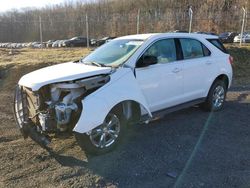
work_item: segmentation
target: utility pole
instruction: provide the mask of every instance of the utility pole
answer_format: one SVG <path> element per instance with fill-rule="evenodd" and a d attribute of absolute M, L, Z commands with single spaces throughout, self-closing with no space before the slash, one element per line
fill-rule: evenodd
<path fill-rule="evenodd" d="M 137 34 L 139 34 L 140 24 L 140 9 L 138 9 L 137 18 Z"/>
<path fill-rule="evenodd" d="M 243 12 L 243 18 L 241 31 L 240 40 L 240 47 L 242 45 L 242 41 L 244 29 L 245 22 L 246 14 L 246 10 L 243 6 L 242 8 Z"/>
<path fill-rule="evenodd" d="M 247 8 L 248 10 L 248 1 L 246 1 L 245 8 L 246 6 L 245 10 L 246 9 L 245 24 L 244 28 L 245 26 L 244 30 L 245 28 L 245 31 L 247 31 L 247 27 L 248 17 L 248 13 L 249 15 Z"/>
<path fill-rule="evenodd" d="M 192 6 L 189 6 L 189 12 L 188 10 L 190 22 L 189 23 L 189 33 L 191 33 L 192 27 L 192 23 L 193 15 Z"/>
<path fill-rule="evenodd" d="M 248 16 L 248 11 L 246 7 L 246 11 L 245 22 L 244 30 L 246 31 L 247 30 L 247 26 Z"/>
<path fill-rule="evenodd" d="M 41 16 L 39 16 L 40 30 L 40 36 L 41 48 L 43 48 L 43 43 L 42 30 L 42 23 Z"/>
<path fill-rule="evenodd" d="M 86 12 L 86 32 L 87 44 L 87 48 L 89 48 L 89 32 L 88 19 L 88 15 Z"/>

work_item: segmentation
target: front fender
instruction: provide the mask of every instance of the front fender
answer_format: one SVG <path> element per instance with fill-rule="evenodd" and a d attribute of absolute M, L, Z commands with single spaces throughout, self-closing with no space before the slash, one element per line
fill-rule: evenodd
<path fill-rule="evenodd" d="M 119 68 L 115 73 L 111 74 L 111 78 L 109 82 L 101 88 L 95 92 L 86 97 L 82 102 L 83 107 L 81 115 L 74 129 L 74 132 L 85 133 L 93 129 L 103 123 L 104 119 L 113 107 L 120 103 L 124 101 L 130 100 L 138 102 L 147 112 L 150 117 L 152 117 L 148 104 L 143 94 L 140 89 L 136 79 L 130 68 Z"/>

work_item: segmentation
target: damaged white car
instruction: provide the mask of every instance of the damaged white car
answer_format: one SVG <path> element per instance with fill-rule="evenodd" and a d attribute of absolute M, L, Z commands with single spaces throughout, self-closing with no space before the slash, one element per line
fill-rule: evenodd
<path fill-rule="evenodd" d="M 35 71 L 23 76 L 20 80 L 16 89 L 14 103 L 15 118 L 18 125 L 25 138 L 30 137 L 45 148 L 50 142 L 50 134 L 74 133 L 79 144 L 86 152 L 100 154 L 110 151 L 119 143 L 126 133 L 127 125 L 148 121 L 154 118 L 179 109 L 198 104 L 207 110 L 216 111 L 221 109 L 225 100 L 227 90 L 232 82 L 232 58 L 227 52 L 216 36 L 198 34 L 176 33 L 165 33 L 161 34 L 145 34 L 120 37 L 100 47 L 84 58 L 78 61 L 55 65 Z"/>

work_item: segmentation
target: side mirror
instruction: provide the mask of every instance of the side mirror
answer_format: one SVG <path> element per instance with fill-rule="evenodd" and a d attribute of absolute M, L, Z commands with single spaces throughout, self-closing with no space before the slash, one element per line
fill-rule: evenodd
<path fill-rule="evenodd" d="M 158 60 L 157 57 L 153 56 L 146 55 L 148 56 L 142 56 L 137 63 L 137 67 L 146 67 L 150 65 L 157 64 Z"/>

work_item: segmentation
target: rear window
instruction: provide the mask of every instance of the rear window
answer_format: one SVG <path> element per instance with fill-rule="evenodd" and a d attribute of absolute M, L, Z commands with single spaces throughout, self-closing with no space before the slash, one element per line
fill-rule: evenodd
<path fill-rule="evenodd" d="M 223 52 L 228 54 L 227 50 L 226 49 L 220 41 L 219 39 L 207 39 L 211 44 L 212 42 L 212 44 Z"/>

